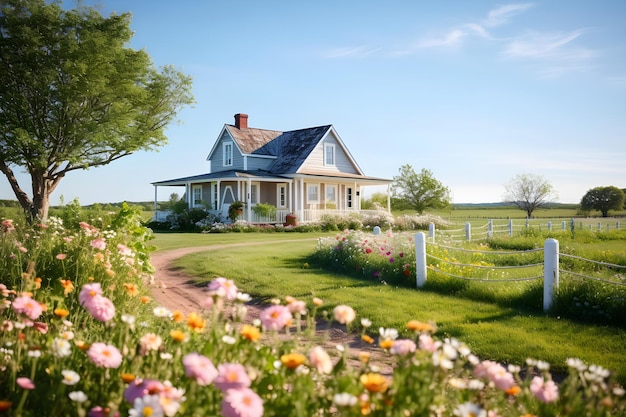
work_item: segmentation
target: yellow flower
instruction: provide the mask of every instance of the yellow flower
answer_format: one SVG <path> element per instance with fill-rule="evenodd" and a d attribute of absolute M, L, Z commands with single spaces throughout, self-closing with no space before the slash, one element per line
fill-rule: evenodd
<path fill-rule="evenodd" d="M 386 377 L 378 373 L 369 373 L 361 375 L 360 380 L 365 389 L 373 393 L 382 392 L 386 391 L 389 383 Z"/>
<path fill-rule="evenodd" d="M 374 339 L 368 335 L 364 334 L 361 337 L 361 339 L 365 342 L 369 344 L 373 344 L 374 343 Z"/>
<path fill-rule="evenodd" d="M 87 343 L 83 341 L 78 341 L 78 339 L 75 343 L 76 346 L 81 350 L 85 351 L 89 349 L 90 345 Z"/>
<path fill-rule="evenodd" d="M 290 353 L 281 356 L 281 362 L 288 368 L 292 370 L 303 364 L 306 360 L 306 356 L 298 353 Z"/>
<path fill-rule="evenodd" d="M 149 303 L 151 302 L 151 298 L 147 296 L 142 296 L 141 298 L 141 302 L 145 304 Z"/>
<path fill-rule="evenodd" d="M 394 341 L 391 339 L 383 339 L 379 341 L 379 346 L 383 349 L 390 349 L 393 345 Z"/>
<path fill-rule="evenodd" d="M 431 324 L 425 323 L 416 320 L 412 320 L 407 323 L 406 327 L 410 330 L 414 331 L 415 332 L 434 332 L 434 328 Z"/>
<path fill-rule="evenodd" d="M 197 332 L 201 332 L 203 331 L 206 324 L 204 319 L 203 319 L 201 315 L 195 312 L 191 312 L 193 313 L 190 313 L 187 319 L 187 323 L 189 327 L 193 330 Z"/>
<path fill-rule="evenodd" d="M 69 315 L 69 311 L 65 309 L 59 308 L 58 308 L 54 310 L 54 313 L 57 317 L 64 318 Z"/>
<path fill-rule="evenodd" d="M 359 360 L 364 364 L 368 363 L 370 359 L 371 355 L 369 352 L 365 352 L 363 351 L 358 353 Z"/>
<path fill-rule="evenodd" d="M 241 335 L 245 338 L 253 342 L 257 341 L 260 337 L 261 335 L 260 331 L 257 327 L 245 324 L 242 328 L 241 331 Z"/>
<path fill-rule="evenodd" d="M 184 332 L 180 330 L 174 330 L 170 332 L 170 335 L 174 341 L 179 342 L 184 342 L 187 338 L 187 334 Z"/>
<path fill-rule="evenodd" d="M 185 317 L 184 313 L 178 310 L 177 310 L 172 313 L 172 320 L 177 323 L 184 321 Z"/>

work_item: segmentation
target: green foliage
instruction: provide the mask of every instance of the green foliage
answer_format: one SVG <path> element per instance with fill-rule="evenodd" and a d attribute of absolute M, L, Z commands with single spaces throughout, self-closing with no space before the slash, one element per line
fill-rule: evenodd
<path fill-rule="evenodd" d="M 609 186 L 605 187 L 596 187 L 588 191 L 581 199 L 581 210 L 586 211 L 596 210 L 601 212 L 603 217 L 608 217 L 609 210 L 616 210 L 618 211 L 623 209 L 625 200 L 625 195 L 622 190 L 614 186 Z"/>
<path fill-rule="evenodd" d="M 259 203 L 252 207 L 252 211 L 256 214 L 261 217 L 268 218 L 275 216 L 277 210 L 276 206 L 273 205 L 268 203 Z"/>
<path fill-rule="evenodd" d="M 145 50 L 134 50 L 126 46 L 132 37 L 129 13 L 104 17 L 94 8 L 82 6 L 65 11 L 58 2 L 47 3 L 43 0 L 9 1 L 2 2 L 0 18 L 0 80 L 0 135 L 3 145 L 0 149 L 0 168 L 11 184 L 21 205 L 34 218 L 46 219 L 49 196 L 64 176 L 72 171 L 104 165 L 140 150 L 154 150 L 168 141 L 164 133 L 168 124 L 174 120 L 179 109 L 193 102 L 190 78 L 170 67 L 156 70 Z M 23 167 L 31 177 L 33 198 L 24 193 L 10 166 Z"/>
<path fill-rule="evenodd" d="M 392 205 L 395 209 L 401 210 L 409 207 L 421 214 L 428 209 L 442 209 L 450 204 L 450 190 L 440 182 L 434 178 L 432 172 L 426 169 L 422 169 L 418 175 L 409 164 L 405 164 L 400 169 L 400 175 L 393 177 L 392 194 L 393 198 Z"/>
<path fill-rule="evenodd" d="M 240 214 L 241 210 L 243 210 L 244 204 L 242 201 L 233 201 L 230 205 L 228 209 L 228 217 L 233 223 L 236 222 L 236 221 Z"/>

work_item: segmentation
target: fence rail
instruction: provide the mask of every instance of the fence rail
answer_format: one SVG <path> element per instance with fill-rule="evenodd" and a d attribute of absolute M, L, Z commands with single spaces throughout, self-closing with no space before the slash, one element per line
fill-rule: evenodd
<path fill-rule="evenodd" d="M 508 255 L 527 254 L 535 252 L 543 252 L 543 262 L 511 266 L 488 266 L 471 264 L 447 260 L 426 252 L 427 241 L 425 232 L 419 232 L 414 235 L 416 264 L 416 284 L 419 289 L 426 284 L 428 270 L 459 279 L 484 282 L 513 282 L 537 280 L 543 278 L 544 287 L 543 296 L 543 305 L 544 311 L 548 311 L 552 306 L 555 293 L 558 289 L 561 272 L 577 279 L 587 279 L 613 285 L 626 286 L 626 277 L 621 280 L 612 280 L 599 277 L 595 277 L 563 269 L 560 268 L 560 256 L 571 258 L 607 268 L 621 270 L 626 270 L 626 266 L 596 261 L 572 255 L 559 253 L 559 241 L 552 239 L 546 239 L 543 248 L 524 251 L 492 251 L 474 250 L 448 246 L 436 243 L 431 239 L 427 244 L 451 251 L 474 253 L 481 253 L 493 255 Z M 444 271 L 427 263 L 428 258 L 450 265 L 461 267 L 467 267 L 479 269 L 504 270 L 543 267 L 543 275 L 502 279 L 494 278 L 484 278 L 466 277 Z"/>

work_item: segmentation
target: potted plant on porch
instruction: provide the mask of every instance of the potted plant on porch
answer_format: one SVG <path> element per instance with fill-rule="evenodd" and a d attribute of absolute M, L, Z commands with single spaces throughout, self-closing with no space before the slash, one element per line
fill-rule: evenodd
<path fill-rule="evenodd" d="M 234 223 L 241 214 L 242 214 L 244 205 L 242 201 L 235 201 L 230 204 L 230 205 L 228 209 L 228 216 L 230 220 Z"/>

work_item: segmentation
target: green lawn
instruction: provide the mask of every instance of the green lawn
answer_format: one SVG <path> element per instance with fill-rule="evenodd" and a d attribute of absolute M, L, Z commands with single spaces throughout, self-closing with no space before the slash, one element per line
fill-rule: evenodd
<path fill-rule="evenodd" d="M 528 356 L 551 362 L 553 369 L 562 370 L 567 357 L 578 357 L 588 363 L 594 363 L 616 371 L 621 382 L 626 383 L 626 331 L 622 329 L 587 325 L 519 310 L 501 308 L 493 304 L 471 301 L 430 292 L 381 285 L 370 281 L 363 281 L 306 266 L 307 258 L 314 249 L 318 238 L 330 234 L 282 233 L 231 234 L 157 234 L 154 244 L 161 250 L 190 246 L 204 246 L 225 245 L 221 248 L 189 255 L 177 261 L 177 266 L 182 267 L 202 282 L 220 276 L 233 279 L 242 290 L 256 297 L 266 299 L 290 295 L 310 302 L 313 296 L 322 298 L 327 308 L 340 304 L 349 304 L 357 310 L 359 317 L 366 317 L 373 321 L 373 328 L 390 327 L 401 329 L 409 319 L 434 320 L 439 328 L 438 335 L 455 337 L 467 343 L 480 358 L 522 364 Z M 229 246 L 242 243 L 251 244 L 247 246 Z"/>

